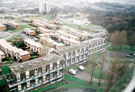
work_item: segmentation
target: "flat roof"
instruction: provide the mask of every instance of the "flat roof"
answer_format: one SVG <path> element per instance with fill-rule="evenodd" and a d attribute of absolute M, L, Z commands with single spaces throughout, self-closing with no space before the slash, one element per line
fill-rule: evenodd
<path fill-rule="evenodd" d="M 39 43 L 34 41 L 35 40 L 29 39 L 24 39 L 24 42 L 26 42 L 31 45 L 37 47 L 42 48 L 44 46 Z"/>
<path fill-rule="evenodd" d="M 16 74 L 17 73 L 25 73 L 23 72 L 28 71 L 39 68 L 40 67 L 47 65 L 51 63 L 52 63 L 62 60 L 62 57 L 58 56 L 60 55 L 54 54 L 50 54 L 50 55 L 43 57 L 31 60 L 26 62 L 20 63 L 16 65 L 9 66 L 9 68 L 10 68 L 12 72 Z"/>
<path fill-rule="evenodd" d="M 104 40 L 104 38 L 94 38 L 89 40 L 88 40 L 81 43 L 68 46 L 64 48 L 60 48 L 55 50 L 56 53 L 63 54 L 73 51 L 75 51 L 84 47 L 85 47 L 90 44 L 100 40 Z"/>
<path fill-rule="evenodd" d="M 3 39 L 0 39 L 0 45 L 4 48 L 9 50 L 15 53 L 19 53 L 24 52 L 30 53 L 19 48 L 12 46 L 10 43 Z"/>
<path fill-rule="evenodd" d="M 4 52 L 0 50 L 0 56 L 6 55 L 4 53 Z"/>

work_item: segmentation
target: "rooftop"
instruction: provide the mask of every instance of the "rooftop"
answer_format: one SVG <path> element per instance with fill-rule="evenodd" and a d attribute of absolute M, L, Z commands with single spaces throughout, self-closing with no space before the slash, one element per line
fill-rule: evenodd
<path fill-rule="evenodd" d="M 67 52 L 75 51 L 84 47 L 86 47 L 86 45 L 90 45 L 89 44 L 100 40 L 104 40 L 104 38 L 94 38 L 92 39 L 91 39 L 87 41 L 85 41 L 81 43 L 68 46 L 64 48 L 57 49 L 55 52 L 62 54 L 69 53 Z"/>
<path fill-rule="evenodd" d="M 43 57 L 32 60 L 26 62 L 20 63 L 19 64 L 10 66 L 11 71 L 16 74 L 17 73 L 25 73 L 23 72 L 28 71 L 39 68 L 40 67 L 47 65 L 51 63 L 58 62 L 56 61 L 62 60 L 62 58 L 56 54 L 53 54 Z"/>

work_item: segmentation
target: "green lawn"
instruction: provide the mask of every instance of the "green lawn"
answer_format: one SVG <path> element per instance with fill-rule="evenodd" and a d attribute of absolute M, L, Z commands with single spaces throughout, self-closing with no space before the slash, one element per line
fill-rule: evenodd
<path fill-rule="evenodd" d="M 0 80 L 0 87 L 2 87 L 6 85 L 6 82 L 4 80 Z"/>
<path fill-rule="evenodd" d="M 1 66 L 2 73 L 5 75 L 9 74 L 10 72 L 9 67 L 7 66 Z"/>
<path fill-rule="evenodd" d="M 20 31 L 17 29 L 13 29 L 15 30 L 8 30 L 12 33 L 14 33 Z"/>
<path fill-rule="evenodd" d="M 101 69 L 99 68 L 94 68 L 93 73 L 93 77 L 99 79 L 100 77 Z M 103 70 L 102 74 L 101 79 L 107 79 L 107 75 Z M 90 74 L 92 74 L 92 70 L 91 70 L 87 68 L 84 70 Z"/>
<path fill-rule="evenodd" d="M 37 28 L 29 25 L 22 25 L 21 27 L 22 29 L 29 28 L 35 30 L 33 29 L 37 29 Z"/>
<path fill-rule="evenodd" d="M 0 39 L 3 39 L 5 37 L 0 37 Z"/>
<path fill-rule="evenodd" d="M 39 89 L 30 91 L 31 92 L 42 92 L 45 91 L 43 92 L 53 89 L 55 89 L 62 86 L 66 84 L 66 82 L 64 81 L 62 81 L 51 85 L 40 88 Z"/>
<path fill-rule="evenodd" d="M 121 49 L 120 50 L 118 46 L 114 47 L 116 48 L 116 50 L 112 50 L 112 45 L 111 45 L 106 48 L 106 49 L 110 51 L 116 51 L 129 52 L 135 52 L 135 50 L 130 48 L 130 46 L 125 45 L 124 47 L 123 45 Z"/>
<path fill-rule="evenodd" d="M 70 83 L 62 87 L 63 88 L 89 88 L 98 89 L 99 88 L 98 84 L 96 83 L 89 84 L 87 81 L 83 80 L 80 79 L 73 76 L 69 74 L 65 74 L 64 77 L 65 80 L 70 82 Z M 101 83 L 101 86 L 100 87 L 104 87 L 105 85 Z"/>

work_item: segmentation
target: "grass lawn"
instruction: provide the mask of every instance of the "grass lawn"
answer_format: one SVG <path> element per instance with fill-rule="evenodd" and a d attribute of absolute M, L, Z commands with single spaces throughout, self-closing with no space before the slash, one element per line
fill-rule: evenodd
<path fill-rule="evenodd" d="M 5 37 L 0 37 L 0 39 L 3 39 Z"/>
<path fill-rule="evenodd" d="M 28 25 L 22 25 L 21 27 L 22 29 L 27 28 L 33 29 L 33 30 L 38 28 Z"/>
<path fill-rule="evenodd" d="M 0 80 L 0 87 L 2 87 L 6 85 L 6 82 L 4 80 Z"/>
<path fill-rule="evenodd" d="M 111 45 L 107 47 L 106 50 L 111 51 L 116 51 L 129 52 L 135 52 L 135 50 L 133 49 L 131 50 L 130 46 L 124 45 L 126 46 L 122 46 L 121 51 L 120 49 L 114 50 L 112 50 L 112 45 Z M 120 47 L 115 47 L 118 48 Z"/>
<path fill-rule="evenodd" d="M 100 77 L 101 69 L 99 68 L 94 68 L 93 75 L 93 77 L 99 79 Z M 107 74 L 104 72 L 102 72 L 101 80 L 102 79 L 107 79 Z M 90 74 L 92 73 L 92 70 L 91 70 L 87 68 L 86 67 L 85 71 Z"/>
<path fill-rule="evenodd" d="M 70 83 L 66 85 L 61 88 L 89 88 L 98 89 L 99 88 L 98 84 L 96 83 L 89 84 L 87 81 L 83 80 L 80 79 L 73 76 L 69 74 L 65 74 L 64 77 L 65 80 L 69 82 Z M 101 86 L 100 87 L 104 87 L 105 85 L 101 83 Z"/>
<path fill-rule="evenodd" d="M 9 68 L 8 66 L 1 66 L 2 73 L 5 75 L 9 74 L 10 73 Z"/>
<path fill-rule="evenodd" d="M 76 29 L 79 29 L 79 25 L 74 24 L 70 24 L 64 23 L 68 26 Z"/>
<path fill-rule="evenodd" d="M 17 29 L 13 29 L 15 30 L 9 30 L 9 32 L 14 33 L 20 31 Z"/>
<path fill-rule="evenodd" d="M 51 85 L 40 88 L 39 89 L 30 91 L 31 92 L 43 92 L 44 90 L 44 92 L 49 90 L 57 88 L 62 86 L 66 84 L 66 82 L 64 81 L 62 81 Z"/>

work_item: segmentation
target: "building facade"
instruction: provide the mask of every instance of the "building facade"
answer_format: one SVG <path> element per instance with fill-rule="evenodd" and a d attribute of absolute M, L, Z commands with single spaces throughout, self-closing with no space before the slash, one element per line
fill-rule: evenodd
<path fill-rule="evenodd" d="M 45 14 L 43 13 L 49 13 L 51 10 L 50 4 L 47 2 L 40 2 L 39 5 L 39 13 Z"/>
<path fill-rule="evenodd" d="M 55 54 L 51 54 L 51 55 L 44 57 L 43 57 L 29 61 L 16 65 L 11 66 L 9 67 L 10 69 L 10 78 L 7 78 L 7 77 L 5 74 L 4 77 L 8 83 L 10 91 L 11 92 L 24 92 L 32 89 L 42 85 L 48 85 L 56 83 L 62 80 L 63 80 L 63 68 L 65 67 L 63 63 L 63 59 L 59 56 Z"/>

